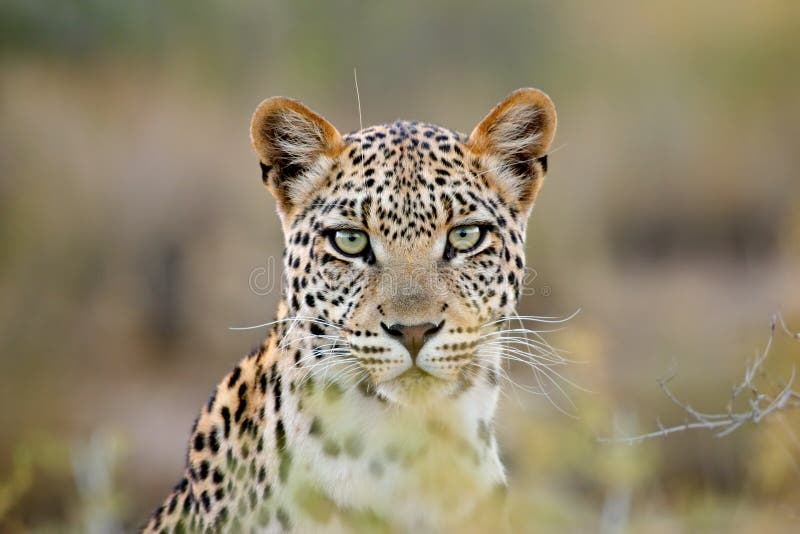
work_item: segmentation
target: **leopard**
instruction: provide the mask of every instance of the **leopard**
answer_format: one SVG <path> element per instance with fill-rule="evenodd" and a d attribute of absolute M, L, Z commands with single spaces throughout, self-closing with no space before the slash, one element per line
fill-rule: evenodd
<path fill-rule="evenodd" d="M 401 120 L 342 134 L 327 120 L 297 100 L 276 96 L 262 101 L 251 118 L 250 135 L 265 186 L 274 197 L 284 240 L 279 305 L 264 339 L 219 382 L 192 426 L 183 476 L 141 529 L 148 533 L 209 532 L 497 532 L 508 484 L 493 421 L 501 389 L 505 348 L 494 336 L 515 312 L 524 285 L 526 225 L 548 169 L 548 155 L 556 130 L 556 112 L 552 101 L 542 90 L 524 88 L 514 91 L 489 111 L 468 135 L 425 122 Z"/>

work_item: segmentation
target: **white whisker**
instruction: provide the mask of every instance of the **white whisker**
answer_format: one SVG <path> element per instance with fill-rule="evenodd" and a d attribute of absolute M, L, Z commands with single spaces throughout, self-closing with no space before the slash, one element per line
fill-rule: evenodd
<path fill-rule="evenodd" d="M 297 316 L 292 316 L 260 324 L 240 327 L 230 327 L 227 329 L 236 331 L 257 329 L 266 327 L 281 323 L 300 321 L 316 323 L 322 325 L 340 330 L 342 329 L 342 327 L 333 323 L 322 320 L 318 318 Z"/>
<path fill-rule="evenodd" d="M 502 317 L 490 322 L 481 325 L 481 328 L 485 328 L 498 323 L 515 320 L 522 321 L 527 321 L 558 324 L 567 322 L 572 319 L 580 313 L 581 308 L 578 309 L 566 317 L 538 316 L 523 316 L 515 315 Z"/>

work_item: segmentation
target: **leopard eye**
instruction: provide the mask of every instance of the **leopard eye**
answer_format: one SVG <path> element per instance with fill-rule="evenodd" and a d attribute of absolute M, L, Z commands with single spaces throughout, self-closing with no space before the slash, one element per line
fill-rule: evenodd
<path fill-rule="evenodd" d="M 341 229 L 333 232 L 331 236 L 331 241 L 334 247 L 341 253 L 347 256 L 357 256 L 363 253 L 367 248 L 369 244 L 369 238 L 365 232 L 358 230 Z"/>
<path fill-rule="evenodd" d="M 448 240 L 449 244 L 454 250 L 462 252 L 470 250 L 477 246 L 480 242 L 484 233 L 484 228 L 477 225 L 466 225 L 453 228 L 448 235 Z"/>

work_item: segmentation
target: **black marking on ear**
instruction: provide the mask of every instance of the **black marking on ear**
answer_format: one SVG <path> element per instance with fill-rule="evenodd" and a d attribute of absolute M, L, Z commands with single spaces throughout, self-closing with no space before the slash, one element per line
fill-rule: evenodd
<path fill-rule="evenodd" d="M 272 166 L 267 165 L 262 162 L 259 162 L 260 167 L 262 172 L 262 180 L 266 183 L 268 179 L 269 172 L 271 171 L 272 167 Z"/>
<path fill-rule="evenodd" d="M 513 156 L 507 164 L 506 167 L 508 169 L 521 180 L 528 180 L 533 176 L 535 167 L 534 165 L 537 160 L 533 160 L 523 154 Z"/>
<path fill-rule="evenodd" d="M 541 164 L 543 173 L 546 173 L 548 169 L 548 155 L 546 154 L 537 159 L 537 161 Z"/>

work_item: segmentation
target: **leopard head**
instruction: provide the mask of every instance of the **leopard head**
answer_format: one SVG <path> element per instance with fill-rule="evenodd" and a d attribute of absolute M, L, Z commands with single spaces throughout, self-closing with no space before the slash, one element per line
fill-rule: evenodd
<path fill-rule="evenodd" d="M 401 121 L 342 135 L 326 120 L 297 101 L 281 97 L 269 98 L 259 105 L 252 119 L 251 137 L 261 165 L 264 182 L 275 197 L 285 237 L 285 306 L 296 330 L 312 340 L 309 354 L 296 351 L 297 367 L 325 368 L 321 361 L 335 362 L 342 374 L 360 382 L 389 402 L 404 404 L 444 399 L 479 384 L 496 385 L 501 352 L 490 336 L 494 328 L 515 310 L 524 276 L 524 246 L 527 220 L 547 170 L 547 154 L 555 133 L 556 113 L 550 98 L 536 89 L 519 89 L 493 108 L 468 136 L 431 124 Z"/>

